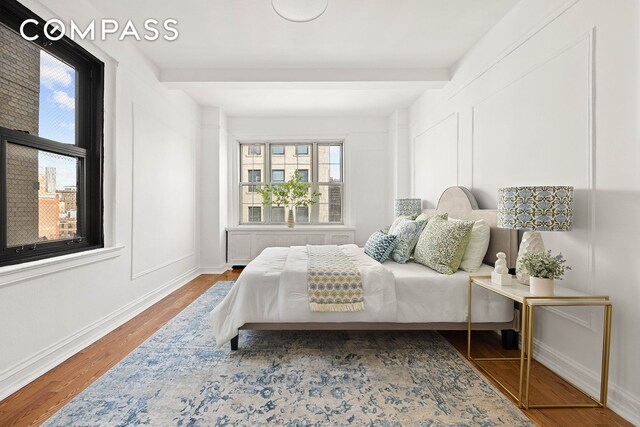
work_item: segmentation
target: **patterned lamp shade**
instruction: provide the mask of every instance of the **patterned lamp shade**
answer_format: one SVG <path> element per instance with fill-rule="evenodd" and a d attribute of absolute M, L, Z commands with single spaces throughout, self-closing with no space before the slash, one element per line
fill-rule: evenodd
<path fill-rule="evenodd" d="M 407 198 L 403 199 L 395 199 L 395 207 L 394 211 L 395 213 L 395 217 L 416 215 L 422 213 L 422 200 L 413 198 Z"/>
<path fill-rule="evenodd" d="M 537 231 L 568 231 L 572 229 L 573 206 L 573 186 L 533 186 L 531 187 L 514 187 L 500 188 L 498 194 L 498 227 L 513 229 Z"/>

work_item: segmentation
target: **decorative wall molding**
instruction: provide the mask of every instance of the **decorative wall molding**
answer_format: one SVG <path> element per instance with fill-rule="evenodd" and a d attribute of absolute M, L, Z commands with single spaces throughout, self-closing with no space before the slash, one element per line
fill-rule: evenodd
<path fill-rule="evenodd" d="M 178 262 L 189 258 L 195 256 L 195 251 L 191 252 L 160 264 L 146 270 L 140 272 L 134 273 L 133 268 L 131 274 L 131 279 L 134 280 L 151 273 L 164 268 L 168 266 Z"/>
<path fill-rule="evenodd" d="M 569 0 L 550 14 L 541 22 L 501 53 L 483 69 L 464 84 L 457 89 L 449 96 L 448 100 L 452 99 L 501 62 L 524 45 L 531 39 L 560 17 L 579 2 L 581 0 Z"/>
<path fill-rule="evenodd" d="M 5 398 L 74 355 L 128 321 L 179 288 L 200 275 L 199 268 L 195 267 L 178 277 L 128 303 L 120 308 L 44 349 L 1 372 L 0 373 L 0 400 Z"/>
<path fill-rule="evenodd" d="M 460 159 L 460 120 L 458 111 L 454 111 L 434 123 L 426 129 L 417 135 L 413 137 L 412 143 L 412 157 L 415 158 L 416 148 L 419 139 L 429 132 L 446 123 L 455 116 L 456 126 L 456 186 L 460 185 L 460 169 L 459 165 Z M 412 182 L 411 189 L 411 194 L 416 195 L 416 169 L 415 164 L 412 165 L 411 178 Z"/>
<path fill-rule="evenodd" d="M 588 164 L 586 165 L 588 177 L 587 218 L 587 263 L 588 279 L 586 293 L 593 293 L 595 289 L 595 199 L 595 170 L 596 166 L 595 159 L 595 82 L 594 78 L 595 66 L 595 37 L 596 27 L 592 27 L 589 31 L 556 51 L 541 61 L 535 64 L 500 88 L 471 106 L 471 188 L 474 189 L 475 172 L 474 174 L 475 160 L 476 123 L 475 114 L 477 107 L 484 103 L 503 91 L 539 70 L 547 64 L 587 40 L 588 45 L 588 56 L 587 65 L 588 83 L 587 87 L 588 93 L 588 135 L 587 144 Z M 587 311 L 586 319 L 574 315 L 554 307 L 542 307 L 546 311 L 551 312 L 591 331 L 595 332 L 592 309 Z M 501 60 L 507 59 L 505 55 Z"/>
<path fill-rule="evenodd" d="M 197 239 L 195 235 L 196 231 L 194 231 L 193 244 L 188 253 L 184 254 L 172 259 L 161 263 L 153 267 L 137 272 L 135 270 L 135 237 L 135 212 L 136 200 L 135 193 L 136 171 L 135 164 L 136 158 L 135 154 L 136 138 L 136 104 L 132 103 L 131 106 L 131 159 L 131 229 L 130 237 L 131 241 L 131 261 L 130 274 L 131 280 L 134 280 L 164 268 L 188 258 L 195 256 L 196 252 L 195 246 Z M 196 201 L 199 195 L 194 194 Z"/>
<path fill-rule="evenodd" d="M 11 285 L 16 283 L 35 279 L 42 276 L 47 276 L 58 272 L 115 258 L 120 256 L 123 246 L 116 246 L 105 248 L 82 252 L 75 254 L 65 255 L 53 258 L 5 267 L 0 268 L 0 287 Z"/>
<path fill-rule="evenodd" d="M 222 274 L 224 273 L 231 268 L 231 265 L 227 264 L 223 264 L 219 266 L 200 266 L 199 270 L 199 274 L 201 275 L 206 274 Z"/>

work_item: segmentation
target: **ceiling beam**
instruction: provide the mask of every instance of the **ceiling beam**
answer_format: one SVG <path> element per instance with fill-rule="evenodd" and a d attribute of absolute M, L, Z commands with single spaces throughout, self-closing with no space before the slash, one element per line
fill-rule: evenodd
<path fill-rule="evenodd" d="M 303 68 L 299 69 L 293 68 L 240 68 L 228 69 L 224 68 L 192 69 L 167 68 L 160 71 L 160 81 L 167 83 L 213 83 L 218 82 L 222 83 L 243 82 L 435 82 L 445 83 L 450 81 L 450 70 L 445 68 Z"/>

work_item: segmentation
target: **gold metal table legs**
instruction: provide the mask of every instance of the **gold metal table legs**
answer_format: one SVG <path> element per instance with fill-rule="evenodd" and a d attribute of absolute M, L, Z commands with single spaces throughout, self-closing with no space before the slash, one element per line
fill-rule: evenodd
<path fill-rule="evenodd" d="M 599 407 L 606 408 L 607 401 L 612 312 L 612 306 L 607 296 L 530 296 L 522 297 L 520 302 L 516 297 L 510 299 L 522 303 L 521 324 L 521 340 L 520 357 L 495 357 L 473 358 L 472 353 L 471 333 L 472 327 L 472 291 L 474 283 L 474 278 L 470 276 L 468 287 L 467 355 L 468 360 L 476 362 L 489 361 L 520 361 L 520 371 L 517 395 L 479 363 L 475 363 L 477 367 L 494 381 L 509 395 L 515 400 L 519 407 L 527 409 L 558 408 L 578 408 Z M 536 306 L 568 306 L 591 307 L 603 307 L 604 313 L 600 393 L 599 400 L 584 391 L 576 387 L 577 390 L 593 401 L 589 403 L 530 404 L 530 396 L 533 348 L 534 316 Z M 503 292 L 498 291 L 504 296 L 510 297 Z M 486 289 L 493 290 L 479 284 Z"/>

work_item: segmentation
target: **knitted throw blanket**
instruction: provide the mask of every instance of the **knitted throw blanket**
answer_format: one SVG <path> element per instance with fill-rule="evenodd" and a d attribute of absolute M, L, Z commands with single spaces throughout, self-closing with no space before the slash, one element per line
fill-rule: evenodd
<path fill-rule="evenodd" d="M 332 245 L 315 246 L 307 244 L 308 258 L 308 291 L 311 311 L 320 312 L 331 312 L 360 311 L 365 310 L 362 281 L 357 265 L 336 246 Z"/>

